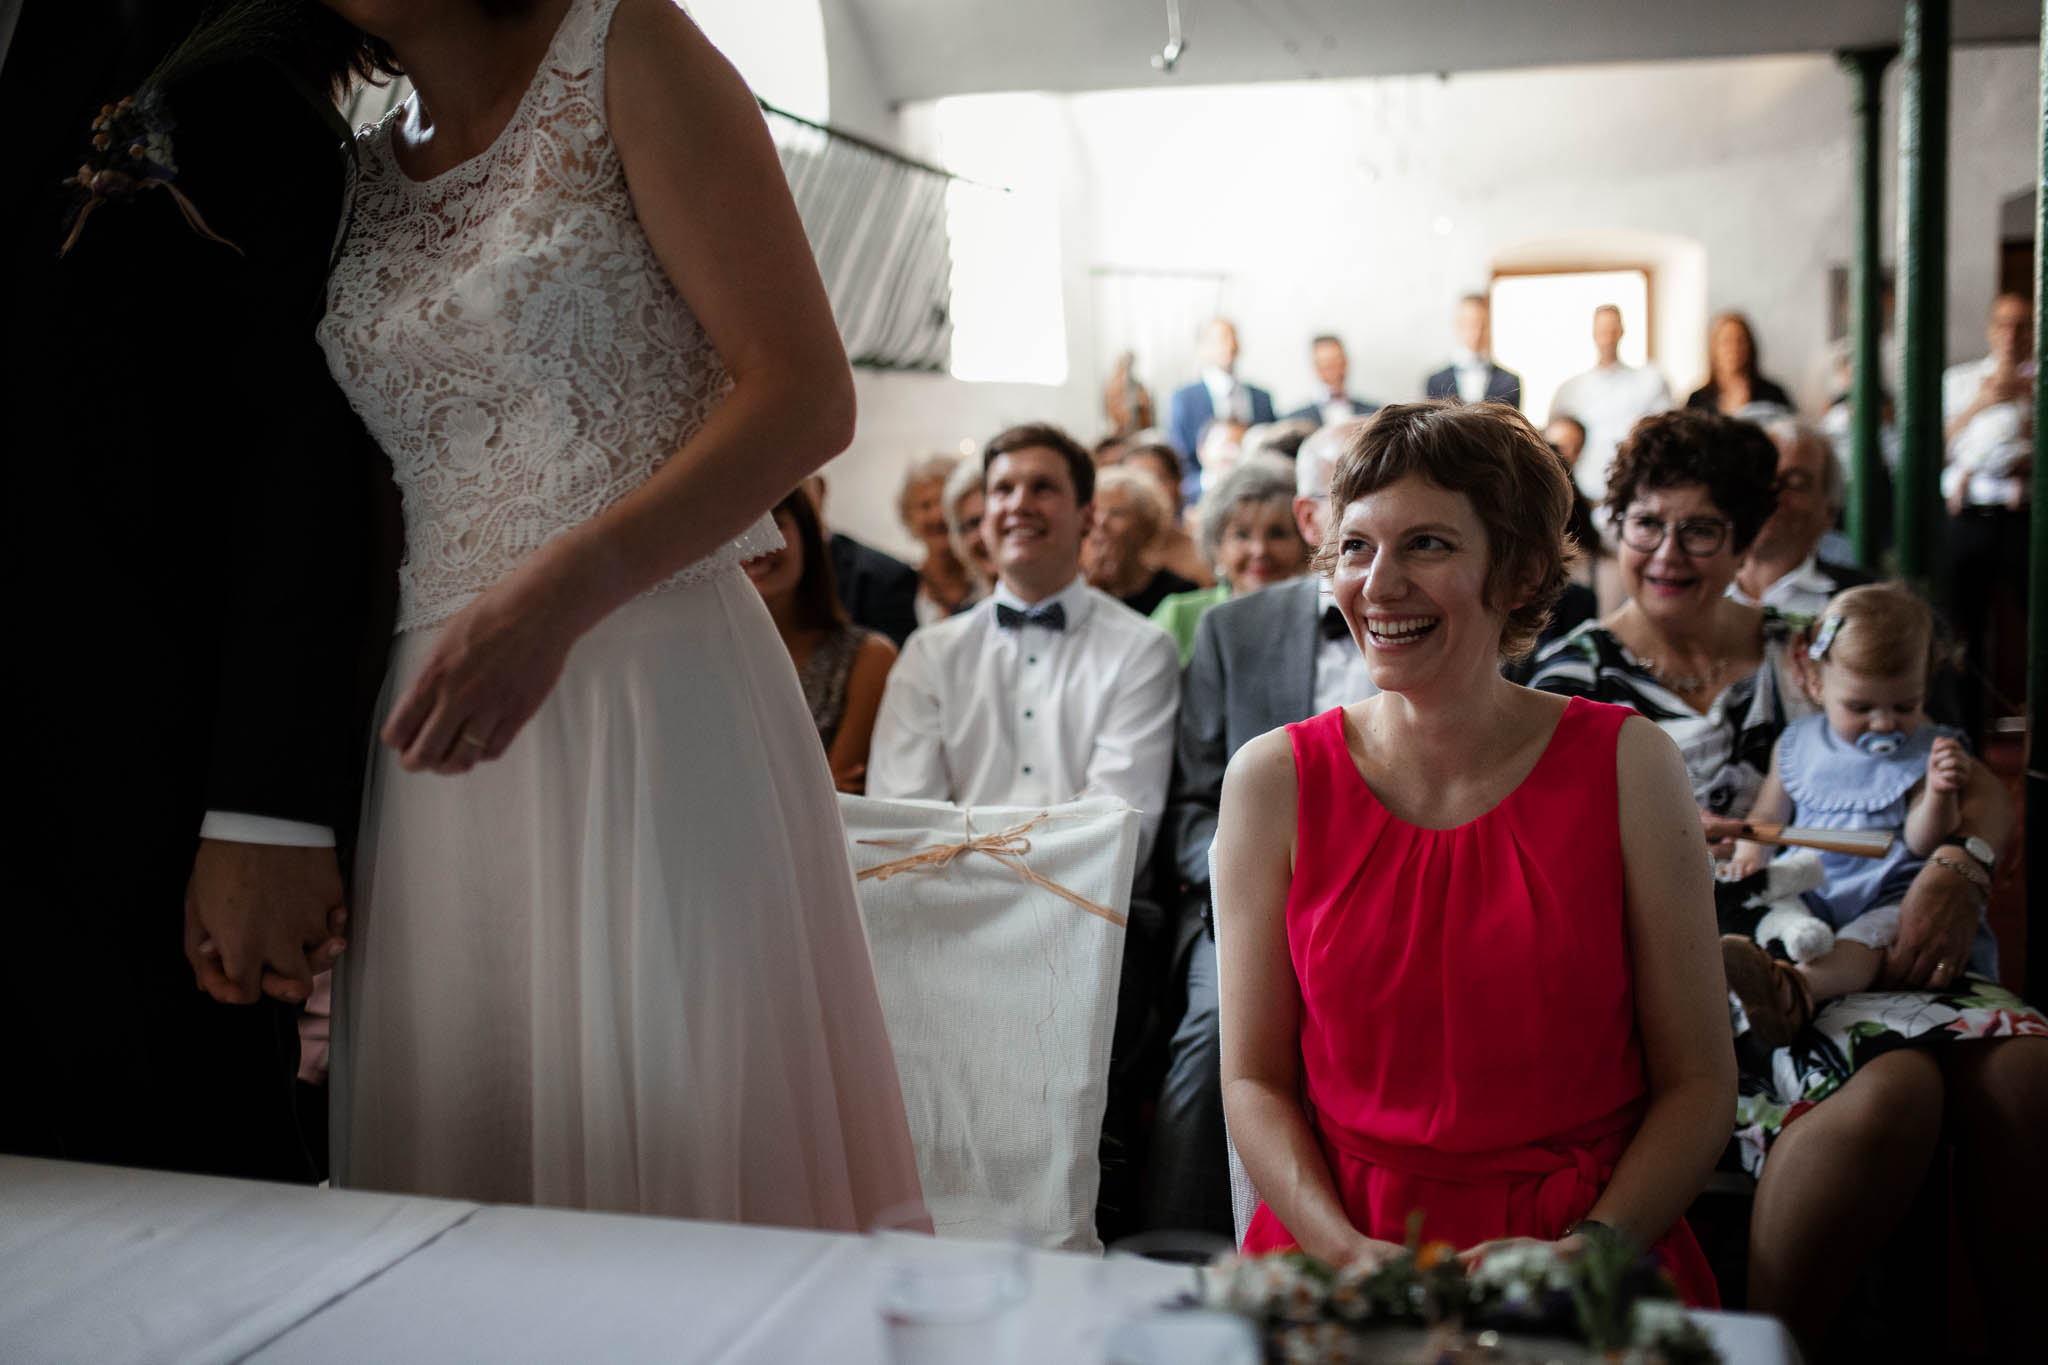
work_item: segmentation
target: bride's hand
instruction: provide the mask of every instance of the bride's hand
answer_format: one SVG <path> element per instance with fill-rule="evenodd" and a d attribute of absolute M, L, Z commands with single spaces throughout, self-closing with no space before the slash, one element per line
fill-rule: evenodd
<path fill-rule="evenodd" d="M 397 751 L 406 770 L 460 774 L 482 761 L 498 758 L 543 702 L 560 676 L 569 649 L 581 631 L 574 612 L 549 585 L 546 573 L 519 572 L 489 590 L 442 626 L 424 666 L 396 703 L 381 732 L 382 742 Z"/>

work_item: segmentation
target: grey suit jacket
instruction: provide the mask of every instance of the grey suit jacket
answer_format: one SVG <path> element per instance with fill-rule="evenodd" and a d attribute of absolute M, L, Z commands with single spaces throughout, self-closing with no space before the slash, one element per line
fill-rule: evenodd
<path fill-rule="evenodd" d="M 1228 761 L 1245 742 L 1271 729 L 1308 718 L 1313 704 L 1315 663 L 1319 642 L 1316 612 L 1319 579 L 1311 574 L 1221 603 L 1201 616 L 1185 675 L 1177 730 L 1175 763 L 1163 830 L 1180 880 L 1205 888 L 1209 879 L 1209 848 L 1215 832 L 1222 780 Z"/>

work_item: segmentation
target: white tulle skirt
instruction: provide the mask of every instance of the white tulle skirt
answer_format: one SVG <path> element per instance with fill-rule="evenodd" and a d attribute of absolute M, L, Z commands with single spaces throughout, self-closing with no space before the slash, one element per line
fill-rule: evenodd
<path fill-rule="evenodd" d="M 736 571 L 630 602 L 578 642 L 553 693 L 502 758 L 458 777 L 405 773 L 382 747 L 373 760 L 348 957 L 337 979 L 332 1140 L 335 1183 L 363 1189 L 847 1230 L 919 1192 L 915 1162 L 827 765 L 789 659 L 753 587 Z M 435 632 L 426 628 L 397 640 L 385 701 L 420 668 Z"/>

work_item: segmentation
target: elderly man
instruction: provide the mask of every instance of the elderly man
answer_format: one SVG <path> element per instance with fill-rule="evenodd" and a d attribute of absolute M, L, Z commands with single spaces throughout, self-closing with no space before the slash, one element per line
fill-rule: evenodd
<path fill-rule="evenodd" d="M 1151 563 L 1147 551 L 1163 529 L 1170 514 L 1166 500 L 1150 478 L 1134 472 L 1113 467 L 1098 474 L 1095 492 L 1093 525 L 1082 545 L 1082 569 L 1089 585 L 1111 595 L 1148 618 L 1167 596 L 1196 589 L 1197 583 Z"/>
<path fill-rule="evenodd" d="M 1172 879 L 1182 887 L 1172 982 L 1179 987 L 1180 1023 L 1169 1045 L 1168 1071 L 1160 1093 L 1146 1175 L 1143 1220 L 1147 1226 L 1207 1229 L 1226 1236 L 1233 1233 L 1221 1096 L 1215 939 L 1207 922 L 1209 846 L 1215 832 L 1224 770 L 1239 746 L 1261 733 L 1375 693 L 1368 667 L 1337 613 L 1325 576 L 1310 574 L 1224 601 L 1201 616 L 1186 674 L 1163 843 L 1172 860 Z M 1310 545 L 1321 546 L 1329 519 L 1328 492 L 1335 463 L 1369 417 L 1316 431 L 1297 451 L 1296 523 Z"/>
<path fill-rule="evenodd" d="M 1846 489 L 1841 468 L 1824 433 L 1805 423 L 1784 417 L 1765 424 L 1779 451 L 1776 480 L 1777 508 L 1764 525 L 1729 588 L 1728 595 L 1746 604 L 1770 606 L 1789 616 L 1814 618 L 1837 591 L 1871 581 L 1871 576 L 1851 565 L 1822 558 L 1818 550 L 1842 505 Z"/>
<path fill-rule="evenodd" d="M 1276 414 L 1269 391 L 1240 381 L 1234 374 L 1240 347 L 1233 322 L 1217 316 L 1204 325 L 1197 340 L 1201 377 L 1170 395 L 1168 437 L 1187 467 L 1183 480 L 1183 501 L 1191 505 L 1199 500 L 1204 482 L 1199 450 L 1204 431 L 1211 421 L 1231 421 L 1243 426 L 1273 422 Z"/>

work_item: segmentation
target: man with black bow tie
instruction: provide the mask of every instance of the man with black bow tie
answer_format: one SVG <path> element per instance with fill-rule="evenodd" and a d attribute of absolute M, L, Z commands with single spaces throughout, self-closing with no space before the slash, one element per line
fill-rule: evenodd
<path fill-rule="evenodd" d="M 1178 652 L 1171 636 L 1115 599 L 1087 585 L 1080 574 L 1081 545 L 1092 523 L 1095 468 L 1088 452 L 1055 426 L 1034 423 L 1002 432 L 984 450 L 985 508 L 983 529 L 998 568 L 999 586 L 980 606 L 915 632 L 890 675 L 871 746 L 868 794 L 886 798 L 932 798 L 964 805 L 1059 803 L 1085 793 L 1122 797 L 1142 814 L 1141 866 L 1148 855 L 1164 809 L 1178 695 Z"/>
<path fill-rule="evenodd" d="M 1222 1109 L 1215 940 L 1205 916 L 1209 898 L 1209 846 L 1215 834 L 1223 773 L 1236 749 L 1259 734 L 1371 695 L 1378 689 L 1330 594 L 1327 577 L 1313 572 L 1218 605 L 1201 617 L 1187 669 L 1161 859 L 1166 892 L 1178 883 L 1177 918 L 1165 1011 L 1180 1022 L 1169 1043 L 1167 1071 L 1159 1094 L 1142 1206 L 1144 1225 L 1233 1233 Z M 1310 546 L 1321 546 L 1330 515 L 1328 493 L 1335 463 L 1368 418 L 1359 418 L 1314 432 L 1297 452 L 1296 523 Z"/>

